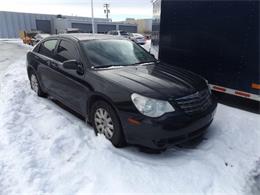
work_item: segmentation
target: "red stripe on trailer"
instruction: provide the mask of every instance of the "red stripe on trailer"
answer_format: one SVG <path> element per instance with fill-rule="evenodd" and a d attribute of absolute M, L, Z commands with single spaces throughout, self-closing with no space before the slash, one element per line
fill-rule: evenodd
<path fill-rule="evenodd" d="M 235 91 L 235 95 L 246 97 L 250 97 L 250 94 L 240 91 Z"/>
<path fill-rule="evenodd" d="M 260 95 L 256 94 L 249 93 L 247 92 L 241 91 L 234 89 L 224 87 L 220 86 L 218 86 L 210 84 L 211 89 L 218 92 L 229 94 L 241 97 L 250 99 L 255 100 L 260 102 Z"/>
<path fill-rule="evenodd" d="M 226 91 L 226 89 L 222 87 L 217 86 L 213 86 L 213 89 L 217 91 L 224 92 Z"/>

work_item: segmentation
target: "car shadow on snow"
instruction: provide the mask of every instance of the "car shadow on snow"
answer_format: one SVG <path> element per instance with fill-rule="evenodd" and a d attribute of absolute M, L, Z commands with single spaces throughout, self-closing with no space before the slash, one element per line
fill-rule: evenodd
<path fill-rule="evenodd" d="M 78 118 L 83 121 L 86 119 L 81 115 L 76 112 L 60 102 L 59 101 L 52 98 L 49 98 L 49 100 L 50 100 L 58 106 L 70 113 Z"/>

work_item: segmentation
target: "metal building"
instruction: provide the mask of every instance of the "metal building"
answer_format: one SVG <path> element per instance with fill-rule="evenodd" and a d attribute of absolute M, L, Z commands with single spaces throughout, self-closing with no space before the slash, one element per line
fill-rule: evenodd
<path fill-rule="evenodd" d="M 69 28 L 78 28 L 81 32 L 86 33 L 91 33 L 92 31 L 92 25 L 91 18 L 83 17 L 85 18 L 73 17 L 72 17 L 65 16 L 56 18 L 52 21 L 54 21 L 54 25 L 55 33 L 63 33 Z M 111 30 L 124 30 L 128 32 L 136 32 L 137 30 L 137 25 L 135 24 L 127 24 L 127 25 L 123 23 L 113 22 L 112 23 L 110 19 L 97 18 L 99 19 L 95 19 L 94 26 L 95 24 L 94 28 L 95 32 L 100 33 L 106 33 Z"/>
<path fill-rule="evenodd" d="M 125 24 L 130 25 L 128 24 L 133 24 L 137 25 L 137 31 L 138 33 L 142 33 L 143 34 L 148 33 L 148 34 L 152 32 L 152 27 L 153 19 L 138 19 L 130 18 L 126 18 L 126 20 L 125 21 L 121 21 Z"/>
<path fill-rule="evenodd" d="M 91 18 L 89 17 L 67 16 L 55 15 L 28 13 L 10 12 L 4 11 L 0 11 L 0 38 L 15 38 L 19 37 L 19 32 L 24 31 L 30 31 L 35 30 L 50 34 L 63 33 L 68 28 L 78 28 L 82 32 L 88 32 L 88 33 L 92 32 L 92 25 Z M 111 30 L 124 30 L 130 32 L 137 32 L 137 26 L 132 24 L 115 23 L 110 20 L 112 19 L 100 18 L 94 18 L 95 27 L 94 28 L 96 33 L 105 33 Z"/>

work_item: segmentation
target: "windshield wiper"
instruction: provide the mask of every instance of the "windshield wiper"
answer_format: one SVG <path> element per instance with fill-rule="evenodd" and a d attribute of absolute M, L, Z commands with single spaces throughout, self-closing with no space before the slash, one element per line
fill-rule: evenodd
<path fill-rule="evenodd" d="M 112 68 L 117 68 L 129 66 L 144 65 L 155 63 L 157 62 L 155 61 L 149 61 L 147 62 L 140 62 L 132 64 L 128 64 L 116 65 L 106 65 L 96 66 L 92 66 L 93 69 L 98 69 L 107 68 L 114 67 Z"/>
<path fill-rule="evenodd" d="M 140 62 L 133 64 L 130 65 L 145 65 L 149 64 L 156 63 L 156 61 L 149 61 L 147 62 Z"/>
<path fill-rule="evenodd" d="M 99 66 L 93 66 L 90 68 L 97 69 L 102 68 L 106 68 L 113 67 L 113 65 L 103 65 Z"/>

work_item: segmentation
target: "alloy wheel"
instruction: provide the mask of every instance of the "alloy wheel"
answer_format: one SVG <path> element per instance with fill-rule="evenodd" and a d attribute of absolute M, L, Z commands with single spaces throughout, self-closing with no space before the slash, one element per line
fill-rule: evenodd
<path fill-rule="evenodd" d="M 114 132 L 114 128 L 112 119 L 109 113 L 103 108 L 98 108 L 95 113 L 94 118 L 95 125 L 98 132 L 103 134 L 107 137 L 105 138 L 111 139 L 113 136 Z"/>

